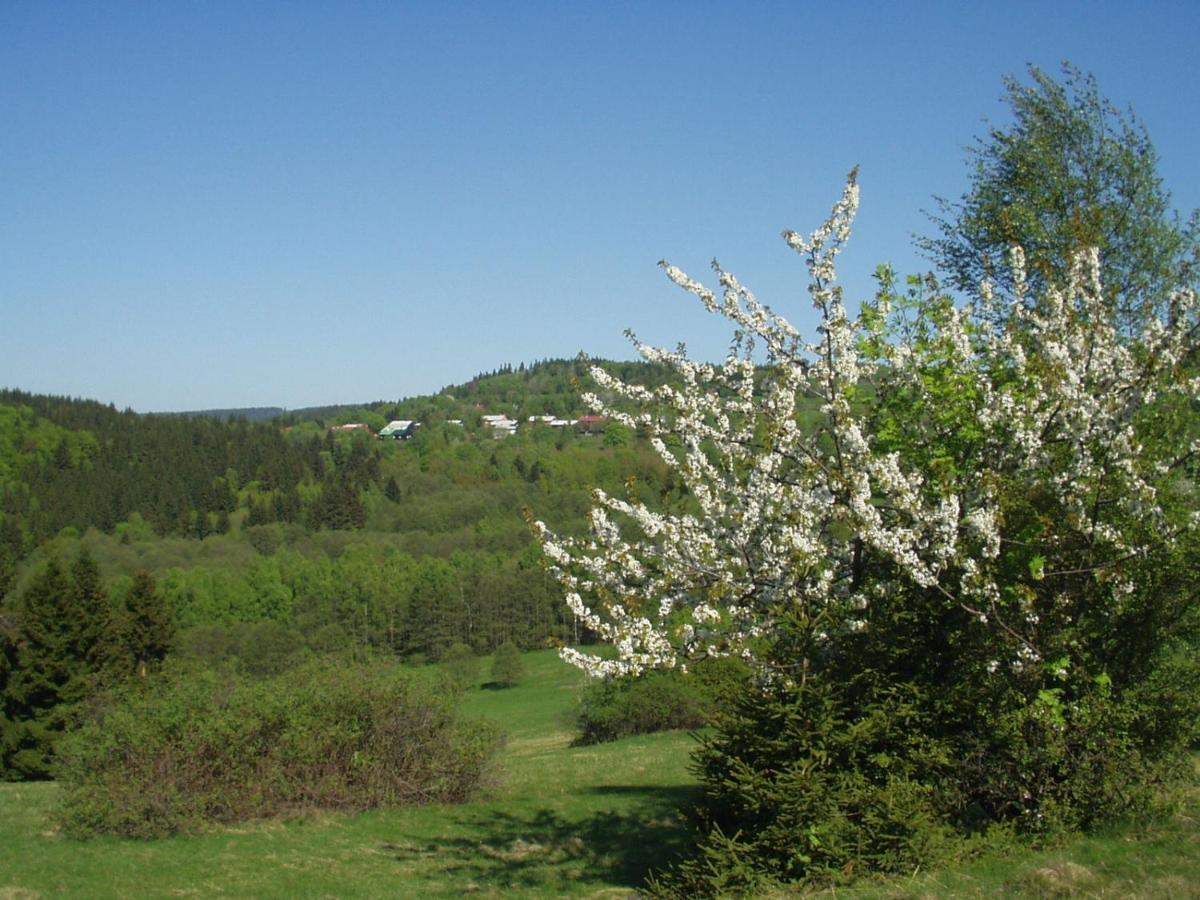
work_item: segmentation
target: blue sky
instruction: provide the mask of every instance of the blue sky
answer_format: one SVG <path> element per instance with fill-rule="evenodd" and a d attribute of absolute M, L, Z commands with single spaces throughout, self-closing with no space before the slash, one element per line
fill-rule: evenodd
<path fill-rule="evenodd" d="M 92 398 L 141 411 L 347 403 L 427 393 L 503 364 L 577 354 L 629 358 L 625 328 L 658 345 L 686 341 L 694 356 L 720 358 L 729 332 L 668 282 L 654 264 L 663 257 L 700 276 L 714 255 L 767 302 L 803 326 L 810 325 L 803 266 L 778 237 L 785 227 L 807 232 L 822 219 L 852 165 L 861 164 L 862 208 L 841 272 L 851 298 L 869 294 L 873 267 L 888 260 L 905 272 L 927 268 L 910 243 L 935 195 L 958 196 L 967 184 L 963 147 L 1006 114 L 1001 79 L 1032 63 L 1054 71 L 1065 58 L 1096 75 L 1103 94 L 1141 117 L 1161 154 L 1161 173 L 1181 212 L 1199 206 L 1200 85 L 1193 67 L 1200 3 L 992 3 L 566 3 L 79 3 L 0 0 L 0 386 Z"/>

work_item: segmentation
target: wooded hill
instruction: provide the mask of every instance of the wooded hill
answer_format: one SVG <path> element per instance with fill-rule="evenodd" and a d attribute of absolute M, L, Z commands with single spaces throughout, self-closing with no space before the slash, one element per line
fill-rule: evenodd
<path fill-rule="evenodd" d="M 46 777 L 54 742 L 70 718 L 69 710 L 115 678 L 155 667 L 166 654 L 208 665 L 232 665 L 259 676 L 284 670 L 311 653 L 342 651 L 399 655 L 409 660 L 438 659 L 456 643 L 483 654 L 510 640 L 527 649 L 586 638 L 565 608 L 524 519 L 528 512 L 567 532 L 585 529 L 591 489 L 627 490 L 666 506 L 686 502 L 666 468 L 643 440 L 619 423 L 592 423 L 589 433 L 529 417 L 577 418 L 587 413 L 579 398 L 588 367 L 581 361 L 557 360 L 487 373 L 428 397 L 289 413 L 268 422 L 185 415 L 142 415 L 87 400 L 0 391 L 0 778 Z M 654 385 L 665 373 L 638 363 L 603 363 L 615 372 Z M 395 418 L 422 423 L 407 440 L 380 440 L 375 433 Z M 484 415 L 502 415 L 521 423 L 512 434 L 487 426 Z"/>
<path fill-rule="evenodd" d="M 590 489 L 636 483 L 640 493 L 669 499 L 676 487 L 652 452 L 624 427 L 612 422 L 596 435 L 527 421 L 532 416 L 576 417 L 587 412 L 578 397 L 587 365 L 575 360 L 554 360 L 487 373 L 433 395 L 392 402 L 292 412 L 266 423 L 206 416 L 142 415 L 86 400 L 0 391 L 0 587 L 10 608 L 50 557 L 72 558 L 87 543 L 107 581 L 116 584 L 145 568 L 164 590 L 181 628 L 272 621 L 310 633 L 328 625 L 397 651 L 430 653 L 458 639 L 488 649 L 511 635 L 528 647 L 568 631 L 522 517 L 522 509 L 567 530 L 583 527 Z M 375 431 L 394 418 L 421 422 L 411 441 L 379 440 L 366 430 L 334 430 L 337 425 L 362 422 Z M 664 374 L 643 363 L 604 363 L 615 372 L 654 385 Z M 451 597 L 456 613 L 442 609 L 436 635 L 419 639 L 421 607 L 445 607 Z M 515 433 L 501 438 L 479 421 L 484 414 L 503 414 L 522 423 Z M 529 607 L 514 617 L 513 604 Z"/>

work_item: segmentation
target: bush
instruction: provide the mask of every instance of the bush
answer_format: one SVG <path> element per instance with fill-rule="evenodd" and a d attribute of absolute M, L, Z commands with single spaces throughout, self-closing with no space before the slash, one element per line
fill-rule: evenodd
<path fill-rule="evenodd" d="M 581 694 L 575 718 L 578 733 L 575 743 L 583 745 L 613 741 L 626 736 L 675 729 L 690 729 L 707 725 L 719 707 L 736 701 L 749 681 L 751 672 L 743 661 L 732 658 L 711 658 L 697 662 L 685 673 L 679 670 L 653 670 L 638 676 L 626 676 L 590 681 Z"/>
<path fill-rule="evenodd" d="M 968 641 L 945 620 L 937 627 L 905 607 L 887 627 L 879 610 L 879 633 L 865 635 L 843 655 L 828 650 L 806 677 L 792 684 L 745 683 L 736 701 L 722 703 L 694 761 L 703 788 L 692 817 L 699 840 L 691 858 L 659 877 L 652 892 L 664 896 L 761 895 L 787 883 L 839 883 L 868 872 L 907 873 L 974 852 L 981 844 L 1092 828 L 1121 819 L 1143 820 L 1156 813 L 1164 788 L 1193 771 L 1184 750 L 1196 724 L 1200 662 L 1187 644 L 1174 645 L 1142 664 L 1146 673 L 1137 679 L 1100 677 L 1083 687 L 1062 678 L 1030 699 L 1007 682 L 949 666 L 946 660 L 900 648 L 901 616 L 913 632 L 941 631 L 945 640 L 960 647 Z"/>
<path fill-rule="evenodd" d="M 518 647 L 510 640 L 500 645 L 495 651 L 491 671 L 492 682 L 496 685 L 502 687 L 512 687 L 518 682 L 523 673 L 523 664 Z"/>
<path fill-rule="evenodd" d="M 592 744 L 616 740 L 626 736 L 672 729 L 687 729 L 700 727 L 707 721 L 709 709 L 707 697 L 698 681 L 675 670 L 647 672 L 639 676 L 628 676 L 591 682 L 582 691 L 577 716 L 577 744 Z"/>
<path fill-rule="evenodd" d="M 477 686 L 480 678 L 480 661 L 471 648 L 462 643 L 454 643 L 447 648 L 441 658 L 443 676 L 447 686 L 454 692 L 461 692 Z"/>
<path fill-rule="evenodd" d="M 254 676 L 273 676 L 281 674 L 301 662 L 304 654 L 304 641 L 300 633 L 276 621 L 266 620 L 259 622 L 233 626 L 233 633 L 238 643 L 237 654 L 241 668 L 248 674 Z"/>
<path fill-rule="evenodd" d="M 195 831 L 209 825 L 322 810 L 355 811 L 378 807 L 465 800 L 481 785 L 500 740 L 494 728 L 481 722 L 460 721 L 451 703 L 428 683 L 385 663 L 350 664 L 329 658 L 312 662 L 272 679 L 250 681 L 230 671 L 176 670 L 97 704 L 89 721 L 63 743 L 59 776 L 64 785 L 61 821 L 65 831 L 77 837 L 105 833 L 144 838 Z"/>

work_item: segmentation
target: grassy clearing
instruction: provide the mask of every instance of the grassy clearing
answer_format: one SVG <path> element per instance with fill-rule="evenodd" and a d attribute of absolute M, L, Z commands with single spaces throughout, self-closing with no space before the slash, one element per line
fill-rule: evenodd
<path fill-rule="evenodd" d="M 150 842 L 100 839 L 79 843 L 56 834 L 50 816 L 57 789 L 51 784 L 0 786 L 0 899 L 42 897 L 317 897 L 625 896 L 652 866 L 664 864 L 686 839 L 676 810 L 694 785 L 686 766 L 693 739 L 682 733 L 656 735 L 593 747 L 571 748 L 568 718 L 580 677 L 549 651 L 524 656 L 526 673 L 517 687 L 504 690 L 480 689 L 467 695 L 468 712 L 495 718 L 510 732 L 495 787 L 479 802 L 457 806 L 432 806 L 344 817 L 320 816 L 289 822 L 269 822 Z"/>
<path fill-rule="evenodd" d="M 524 656 L 526 672 L 519 686 L 505 690 L 477 689 L 466 696 L 467 712 L 495 718 L 510 732 L 495 786 L 483 800 L 474 803 L 255 824 L 151 842 L 105 839 L 77 842 L 56 833 L 50 815 L 58 788 L 51 784 L 0 785 L 0 900 L 59 897 L 430 897 L 627 897 L 649 869 L 666 863 L 685 846 L 686 834 L 676 810 L 695 787 L 686 767 L 693 740 L 682 732 L 653 735 L 573 749 L 568 717 L 580 677 L 548 651 Z M 815 896 L 845 898 L 1025 897 L 1046 898 L 1200 898 L 1200 788 L 1182 797 L 1181 814 L 1164 823 L 1067 842 L 1044 852 L 1008 851 L 953 868 L 819 892 Z"/>

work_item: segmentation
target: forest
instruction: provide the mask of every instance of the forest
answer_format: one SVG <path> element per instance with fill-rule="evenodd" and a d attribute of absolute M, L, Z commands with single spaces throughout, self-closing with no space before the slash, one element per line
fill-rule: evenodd
<path fill-rule="evenodd" d="M 585 415 L 578 393 L 588 365 L 579 360 L 549 360 L 483 373 L 430 397 L 284 413 L 273 420 L 250 422 L 235 415 L 141 415 L 88 400 L 0 391 L 0 569 L 4 707 L 3 778 L 45 777 L 49 773 L 47 750 L 66 710 L 118 672 L 153 665 L 170 651 L 207 665 L 238 664 L 260 675 L 276 674 L 310 654 L 337 651 L 380 652 L 410 661 L 435 661 L 456 644 L 484 654 L 509 641 L 528 650 L 581 639 L 580 626 L 565 608 L 525 519 L 531 512 L 568 530 L 582 527 L 592 488 L 632 489 L 665 505 L 681 503 L 680 489 L 641 438 L 618 422 L 592 434 L 530 418 Z M 666 372 L 645 363 L 604 363 L 615 373 L 654 385 Z M 375 434 L 395 418 L 421 423 L 410 440 L 381 440 Z M 480 421 L 486 414 L 503 414 L 521 423 L 514 433 L 500 436 Z M 64 632 L 33 640 L 39 627 Z"/>

